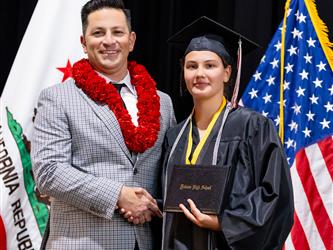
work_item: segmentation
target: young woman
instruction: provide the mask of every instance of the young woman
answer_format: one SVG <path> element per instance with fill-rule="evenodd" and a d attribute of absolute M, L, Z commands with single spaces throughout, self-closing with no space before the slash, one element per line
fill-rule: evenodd
<path fill-rule="evenodd" d="M 232 71 L 232 55 L 234 49 L 226 46 L 235 46 L 239 37 L 243 40 L 244 48 L 251 47 L 247 39 L 204 16 L 182 30 L 171 38 L 171 42 L 179 42 L 188 44 L 183 59 L 183 76 L 188 91 L 192 96 L 194 105 L 192 113 L 189 118 L 168 131 L 165 142 L 166 152 L 163 173 L 164 201 L 170 184 L 174 181 L 169 177 L 176 165 L 204 165 L 214 165 L 231 168 L 225 195 L 227 201 L 218 215 L 209 215 L 200 211 L 193 200 L 188 197 L 187 204 L 179 204 L 182 213 L 170 212 L 164 212 L 162 249 L 281 249 L 293 223 L 293 202 L 291 182 L 289 169 L 282 146 L 273 124 L 270 120 L 256 112 L 240 107 L 236 107 L 235 103 L 229 103 L 224 96 L 224 86 L 230 82 Z"/>

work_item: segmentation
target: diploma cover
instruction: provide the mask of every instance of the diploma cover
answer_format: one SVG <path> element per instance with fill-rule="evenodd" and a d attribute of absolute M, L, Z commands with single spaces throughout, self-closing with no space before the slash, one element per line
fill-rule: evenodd
<path fill-rule="evenodd" d="M 167 193 L 164 208 L 164 212 L 182 212 L 178 205 L 181 203 L 189 208 L 187 200 L 188 198 L 192 199 L 200 211 L 207 214 L 219 214 L 221 210 L 228 179 L 229 179 L 230 170 L 231 166 L 193 165 L 175 165 L 169 179 L 169 184 L 167 188 Z"/>

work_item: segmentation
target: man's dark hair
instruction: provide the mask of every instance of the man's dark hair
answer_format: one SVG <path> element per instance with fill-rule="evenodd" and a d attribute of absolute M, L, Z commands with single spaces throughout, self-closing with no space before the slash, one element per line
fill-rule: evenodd
<path fill-rule="evenodd" d="M 101 9 L 108 8 L 118 9 L 123 11 L 125 15 L 129 31 L 131 31 L 131 17 L 129 9 L 125 9 L 124 4 L 122 0 L 90 0 L 82 7 L 81 12 L 81 16 L 82 28 L 83 34 L 85 34 L 88 24 L 88 15 L 93 12 Z"/>

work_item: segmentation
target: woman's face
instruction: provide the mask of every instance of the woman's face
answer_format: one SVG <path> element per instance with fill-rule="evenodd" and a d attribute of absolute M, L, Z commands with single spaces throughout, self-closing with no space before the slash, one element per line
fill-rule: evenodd
<path fill-rule="evenodd" d="M 222 98 L 224 89 L 224 83 L 228 82 L 231 74 L 231 66 L 224 67 L 222 60 L 216 53 L 209 51 L 192 51 L 185 56 L 184 67 L 184 77 L 186 84 L 188 90 L 192 96 L 194 100 L 207 99 L 213 98 L 215 97 Z"/>

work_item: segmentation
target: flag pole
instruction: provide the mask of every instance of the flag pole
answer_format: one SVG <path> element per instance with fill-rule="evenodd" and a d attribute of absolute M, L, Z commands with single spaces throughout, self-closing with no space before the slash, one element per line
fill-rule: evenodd
<path fill-rule="evenodd" d="M 279 117 L 280 115 L 279 134 L 282 143 L 284 143 L 284 72 L 285 46 L 285 39 L 286 25 L 286 21 L 290 4 L 290 0 L 287 0 L 285 6 L 285 11 L 282 28 L 281 43 L 281 60 L 280 73 L 280 109 L 279 107 L 280 112 Z"/>

